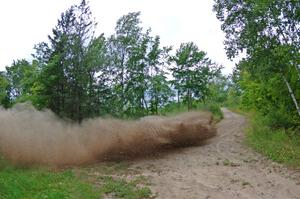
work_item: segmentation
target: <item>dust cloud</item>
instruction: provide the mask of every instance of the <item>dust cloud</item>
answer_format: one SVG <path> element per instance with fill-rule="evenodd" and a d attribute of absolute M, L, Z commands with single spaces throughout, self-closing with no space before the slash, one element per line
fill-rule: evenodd
<path fill-rule="evenodd" d="M 216 131 L 212 123 L 212 117 L 209 113 L 203 112 L 191 112 L 185 113 L 172 117 L 149 116 L 133 121 L 97 118 L 84 121 L 80 124 L 76 124 L 58 119 L 50 110 L 38 111 L 28 104 L 19 104 L 11 109 L 0 109 L 0 152 L 7 159 L 13 163 L 19 165 L 50 165 L 57 166 L 86 164 L 115 157 L 121 158 L 123 157 L 149 154 L 168 146 L 176 147 L 192 145 L 196 144 L 215 135 Z"/>

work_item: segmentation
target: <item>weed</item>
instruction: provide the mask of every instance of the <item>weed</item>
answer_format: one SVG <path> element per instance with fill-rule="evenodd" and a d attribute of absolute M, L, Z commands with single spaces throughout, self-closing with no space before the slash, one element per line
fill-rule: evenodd
<path fill-rule="evenodd" d="M 226 159 L 223 161 L 223 165 L 226 166 L 236 167 L 241 165 L 238 164 L 230 161 L 231 160 Z"/>
<path fill-rule="evenodd" d="M 109 176 L 103 177 L 103 176 L 99 178 L 103 181 L 103 184 L 100 189 L 102 193 L 108 194 L 112 194 L 118 198 L 133 199 L 150 198 L 151 194 L 151 190 L 147 187 L 145 187 L 139 186 L 142 180 L 144 182 L 145 178 L 140 178 L 129 181 L 129 182 L 123 179 L 117 178 L 113 178 Z"/>

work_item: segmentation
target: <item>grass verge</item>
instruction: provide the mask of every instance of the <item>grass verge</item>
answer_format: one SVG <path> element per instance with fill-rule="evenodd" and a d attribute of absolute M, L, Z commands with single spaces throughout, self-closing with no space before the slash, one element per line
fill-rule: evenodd
<path fill-rule="evenodd" d="M 115 163 L 113 164 L 103 166 L 95 167 L 99 172 L 95 172 L 101 175 L 94 175 L 94 170 L 90 170 L 93 172 L 80 172 L 79 176 L 77 169 L 69 169 L 62 171 L 51 171 L 44 168 L 17 168 L 12 166 L 2 158 L 0 158 L 0 198 L 3 199 L 81 199 L 97 199 L 102 198 L 106 194 L 112 195 L 118 198 L 133 199 L 149 198 L 151 195 L 151 191 L 147 186 L 146 181 L 143 176 L 131 177 L 129 181 L 126 178 L 127 167 L 122 164 Z M 80 171 L 84 171 L 89 169 L 83 168 L 79 168 Z M 116 178 L 120 173 L 123 177 Z"/>
<path fill-rule="evenodd" d="M 99 198 L 100 191 L 96 190 L 94 186 L 85 182 L 78 180 L 70 169 L 62 172 L 54 172 L 48 171 L 44 169 L 17 169 L 12 167 L 10 168 L 2 169 L 0 172 L 0 199 L 22 199 L 20 198 L 29 199 L 41 199 L 45 198 L 50 199 L 55 199 L 59 198 L 64 199 L 75 198 L 73 199 L 82 198 Z"/>
<path fill-rule="evenodd" d="M 286 165 L 295 168 L 300 169 L 300 135 L 295 132 L 291 130 L 277 129 L 273 129 L 265 125 L 264 118 L 260 116 L 252 116 L 250 120 L 250 126 L 246 134 L 246 143 L 257 151 L 261 153 L 266 156 L 272 160 Z"/>

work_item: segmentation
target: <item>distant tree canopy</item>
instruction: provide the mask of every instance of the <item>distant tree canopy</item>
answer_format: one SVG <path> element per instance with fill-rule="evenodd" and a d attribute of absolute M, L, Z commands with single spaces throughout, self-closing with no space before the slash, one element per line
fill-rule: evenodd
<path fill-rule="evenodd" d="M 95 33 L 96 23 L 87 2 L 83 0 L 79 5 L 72 6 L 63 13 L 49 36 L 49 40 L 35 45 L 34 59 L 31 63 L 25 60 L 17 60 L 4 72 L 0 72 L 0 102 L 2 106 L 9 107 L 18 102 L 31 101 L 34 106 L 40 109 L 48 108 L 61 117 L 68 118 L 79 122 L 86 118 L 108 114 L 118 117 L 136 117 L 151 114 L 157 114 L 167 105 L 174 101 L 177 92 L 179 103 L 186 103 L 190 109 L 194 100 L 202 101 L 209 97 L 209 85 L 213 84 L 213 79 L 220 74 L 220 68 L 207 57 L 205 52 L 199 50 L 195 43 L 183 43 L 175 55 L 171 55 L 172 47 L 161 47 L 159 36 L 152 36 L 151 29 L 144 30 L 141 25 L 140 12 L 129 13 L 123 16 L 117 21 L 114 34 L 106 38 L 102 33 L 98 37 Z"/>
<path fill-rule="evenodd" d="M 174 80 L 172 81 L 174 86 L 178 92 L 178 98 L 182 97 L 188 106 L 188 109 L 192 108 L 192 102 L 194 98 L 198 99 L 203 100 L 208 96 L 209 87 L 208 86 L 210 81 L 219 73 L 221 68 L 217 66 L 208 59 L 205 52 L 199 50 L 197 46 L 193 42 L 181 44 L 180 48 L 176 51 L 176 55 L 171 57 L 171 61 L 175 62 L 175 66 L 171 69 Z M 178 100 L 179 104 L 180 100 Z"/>
<path fill-rule="evenodd" d="M 218 18 L 222 23 L 222 30 L 226 33 L 225 47 L 229 58 L 233 58 L 242 53 L 246 56 L 238 65 L 235 71 L 235 79 L 241 92 L 238 92 L 241 97 L 242 108 L 255 110 L 269 117 L 273 126 L 278 126 L 288 128 L 292 126 L 299 126 L 300 122 L 300 108 L 299 108 L 300 94 L 300 2 L 295 0 L 278 1 L 268 0 L 261 1 L 261 0 L 238 1 L 228 0 L 215 0 L 214 10 Z"/>

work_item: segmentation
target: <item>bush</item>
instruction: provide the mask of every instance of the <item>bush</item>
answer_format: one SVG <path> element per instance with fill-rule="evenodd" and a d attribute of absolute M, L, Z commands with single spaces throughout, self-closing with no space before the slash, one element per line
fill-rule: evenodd
<path fill-rule="evenodd" d="M 224 116 L 222 111 L 219 105 L 215 104 L 211 104 L 207 107 L 210 109 L 208 110 L 212 112 L 215 118 L 215 120 L 219 121 L 219 120 L 223 119 Z"/>
<path fill-rule="evenodd" d="M 220 107 L 221 106 L 215 103 L 210 103 L 208 104 L 204 103 L 200 103 L 197 105 L 197 109 L 199 110 L 203 110 L 211 112 L 213 114 L 214 120 L 218 122 L 219 121 L 222 119 L 223 119 L 223 113 Z"/>
<path fill-rule="evenodd" d="M 269 109 L 271 110 L 266 113 L 264 118 L 261 118 L 264 120 L 264 124 L 265 124 L 273 129 L 275 129 L 282 128 L 287 129 L 299 126 L 300 125 L 298 116 L 297 114 L 297 118 L 293 118 L 294 114 L 293 114 L 285 108 L 281 106 L 282 107 Z"/>

